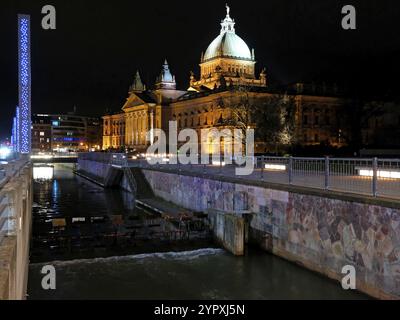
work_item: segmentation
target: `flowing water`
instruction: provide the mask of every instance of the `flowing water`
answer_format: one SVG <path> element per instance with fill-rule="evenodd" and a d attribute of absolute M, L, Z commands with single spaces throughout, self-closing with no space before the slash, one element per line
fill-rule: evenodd
<path fill-rule="evenodd" d="M 162 223 L 158 217 L 134 208 L 134 200 L 130 194 L 119 190 L 105 190 L 73 174 L 71 168 L 55 164 L 54 172 L 44 179 L 35 181 L 34 208 L 34 239 L 32 247 L 28 289 L 29 299 L 363 299 L 367 297 L 355 292 L 344 291 L 339 284 L 267 253 L 253 248 L 248 249 L 245 257 L 235 257 L 207 241 L 172 243 L 147 237 L 127 238 L 118 236 L 130 230 L 133 224 L 137 234 L 149 235 L 153 231 L 162 228 Z M 43 290 L 41 284 L 43 275 L 41 273 L 42 267 L 49 264 L 54 266 L 56 271 L 56 290 Z M 56 226 L 61 226 L 62 231 L 54 231 Z"/>

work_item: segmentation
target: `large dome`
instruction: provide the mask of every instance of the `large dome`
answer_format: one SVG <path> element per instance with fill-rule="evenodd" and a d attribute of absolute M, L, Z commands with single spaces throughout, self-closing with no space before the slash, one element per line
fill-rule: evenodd
<path fill-rule="evenodd" d="M 230 57 L 238 59 L 252 60 L 252 55 L 250 50 L 246 43 L 237 35 L 233 32 L 223 32 L 210 44 L 205 53 L 204 57 L 204 61 L 206 61 L 218 57 Z"/>

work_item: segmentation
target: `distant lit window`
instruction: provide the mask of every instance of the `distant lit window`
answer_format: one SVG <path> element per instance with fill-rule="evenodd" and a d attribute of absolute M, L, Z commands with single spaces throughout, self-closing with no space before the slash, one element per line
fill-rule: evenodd
<path fill-rule="evenodd" d="M 44 136 L 45 134 L 45 132 L 40 132 L 40 136 Z"/>
<path fill-rule="evenodd" d="M 57 127 L 58 126 L 60 125 L 60 122 L 58 121 L 52 121 L 52 125 Z"/>

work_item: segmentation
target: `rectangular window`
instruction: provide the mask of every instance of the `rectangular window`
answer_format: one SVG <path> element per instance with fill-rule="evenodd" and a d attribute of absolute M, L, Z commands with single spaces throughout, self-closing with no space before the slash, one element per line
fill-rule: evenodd
<path fill-rule="evenodd" d="M 40 136 L 44 136 L 45 134 L 45 132 L 40 132 Z"/>

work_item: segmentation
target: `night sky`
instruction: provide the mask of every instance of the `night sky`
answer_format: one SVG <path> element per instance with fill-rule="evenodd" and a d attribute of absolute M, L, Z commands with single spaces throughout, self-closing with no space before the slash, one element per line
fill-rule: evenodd
<path fill-rule="evenodd" d="M 42 1 L 28 0 L 20 1 L 0 0 L 0 31 L 1 39 L 0 62 L 0 139 L 9 135 L 12 117 L 17 101 L 17 13 L 30 14 L 32 27 L 32 68 L 33 82 L 32 109 L 34 113 L 55 113 L 72 111 L 75 105 L 79 114 L 101 116 L 108 109 L 116 111 L 122 107 L 136 70 L 140 70 L 143 79 L 150 88 L 160 71 L 163 62 L 166 57 L 181 89 L 187 89 L 191 69 L 198 75 L 200 55 L 220 32 L 220 21 L 226 14 L 225 1 L 179 1 L 175 0 L 163 1 L 80 1 L 50 0 Z M 318 81 L 335 82 L 351 91 L 354 95 L 367 94 L 379 97 L 398 94 L 400 69 L 400 5 L 398 1 L 380 0 L 345 1 L 329 0 L 292 0 L 236 1 L 230 0 L 231 16 L 236 20 L 236 32 L 251 48 L 255 48 L 258 72 L 265 66 L 271 82 L 283 84 L 300 81 Z M 341 8 L 348 3 L 357 8 L 357 31 L 346 31 L 341 28 Z M 57 30 L 43 30 L 41 26 L 41 7 L 47 4 L 55 5 L 57 12 Z"/>

